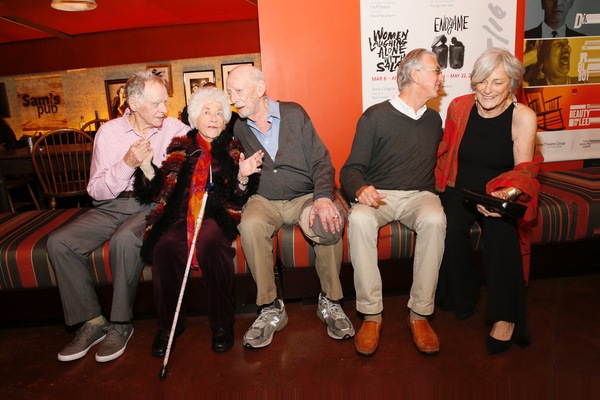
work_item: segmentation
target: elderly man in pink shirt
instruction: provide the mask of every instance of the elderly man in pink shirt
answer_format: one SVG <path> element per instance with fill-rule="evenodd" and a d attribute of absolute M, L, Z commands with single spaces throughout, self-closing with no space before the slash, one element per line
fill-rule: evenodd
<path fill-rule="evenodd" d="M 160 166 L 165 159 L 167 146 L 175 136 L 185 135 L 190 128 L 176 119 L 167 117 L 166 103 L 169 97 L 163 80 L 149 72 L 138 72 L 129 79 L 126 86 L 128 108 L 124 116 L 107 122 L 101 126 L 95 138 L 89 183 L 87 189 L 90 196 L 94 201 L 94 207 L 76 220 L 51 234 L 47 243 L 47 250 L 56 273 L 66 324 L 73 325 L 83 323 L 73 340 L 58 355 L 59 361 L 71 361 L 84 357 L 92 346 L 101 342 L 95 357 L 97 362 L 111 361 L 122 355 L 133 332 L 132 319 L 132 306 L 144 264 L 140 258 L 142 236 L 146 226 L 145 217 L 152 207 L 139 204 L 132 196 L 134 172 L 144 160 L 152 158 L 154 164 Z M 88 258 L 92 251 L 110 239 L 109 255 L 113 286 L 113 295 L 110 322 L 102 315 L 88 263 Z"/>

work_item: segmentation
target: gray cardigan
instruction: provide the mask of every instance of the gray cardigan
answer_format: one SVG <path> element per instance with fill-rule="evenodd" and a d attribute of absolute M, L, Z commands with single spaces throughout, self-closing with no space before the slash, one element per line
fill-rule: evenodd
<path fill-rule="evenodd" d="M 291 102 L 279 102 L 281 118 L 279 137 L 279 147 L 274 161 L 270 157 L 247 124 L 247 118 L 241 118 L 235 123 L 234 130 L 235 138 L 241 141 L 245 150 L 245 154 L 249 156 L 258 150 L 263 150 L 265 155 L 261 173 L 258 194 L 270 200 L 290 200 L 313 192 L 313 199 L 324 197 L 333 199 L 335 169 L 332 164 L 328 150 L 319 137 L 307 113 L 299 104 Z"/>

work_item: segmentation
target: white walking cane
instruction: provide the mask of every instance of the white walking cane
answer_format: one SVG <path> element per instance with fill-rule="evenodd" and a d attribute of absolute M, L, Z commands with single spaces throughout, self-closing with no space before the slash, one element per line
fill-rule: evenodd
<path fill-rule="evenodd" d="M 202 224 L 204 213 L 208 195 L 208 191 L 205 191 L 202 198 L 202 205 L 195 223 L 194 231 L 188 257 L 185 271 L 173 320 L 169 336 L 166 350 L 161 370 L 159 374 L 159 377 L 164 379 L 167 374 L 167 366 L 170 354 L 177 322 L 185 290 L 193 256 L 194 256 L 195 247 L 199 231 Z"/>

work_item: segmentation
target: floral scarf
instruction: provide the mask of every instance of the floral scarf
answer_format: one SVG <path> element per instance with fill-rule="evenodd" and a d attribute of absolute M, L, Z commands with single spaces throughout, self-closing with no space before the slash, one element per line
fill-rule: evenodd
<path fill-rule="evenodd" d="M 202 206 L 203 195 L 206 190 L 207 179 L 211 163 L 211 144 L 205 141 L 201 134 L 197 134 L 197 142 L 202 153 L 198 159 L 191 178 L 191 183 L 187 217 L 187 227 L 188 255 L 192 248 L 192 242 L 196 221 Z M 192 268 L 198 269 L 199 265 L 195 254 L 196 250 L 194 246 L 194 257 L 192 257 Z"/>

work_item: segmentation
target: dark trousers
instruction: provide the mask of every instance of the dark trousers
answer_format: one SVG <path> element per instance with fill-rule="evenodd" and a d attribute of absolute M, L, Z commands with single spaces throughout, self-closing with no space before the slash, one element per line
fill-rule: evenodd
<path fill-rule="evenodd" d="M 202 272 L 202 281 L 207 294 L 208 312 L 209 322 L 212 330 L 233 324 L 234 319 L 233 290 L 233 274 L 234 270 L 233 261 L 235 254 L 231 241 L 223 236 L 221 229 L 213 219 L 205 219 L 202 224 L 196 244 L 196 256 Z M 186 223 L 185 219 L 180 219 L 172 225 L 161 237 L 154 249 L 153 279 L 154 293 L 158 314 L 158 327 L 169 331 L 173 320 L 188 257 Z M 185 329 L 186 313 L 185 308 L 182 304 L 175 332 L 180 333 Z"/>
<path fill-rule="evenodd" d="M 447 232 L 445 242 L 445 251 L 440 271 L 437 294 L 437 304 L 444 309 L 455 310 L 457 315 L 469 313 L 474 309 L 480 294 L 480 279 L 474 264 L 470 233 L 470 227 L 476 219 L 480 222 L 483 234 L 482 238 L 483 252 L 484 275 L 486 286 L 486 300 L 485 315 L 486 319 L 493 322 L 501 320 L 516 323 L 518 330 L 527 326 L 526 315 L 525 286 L 523 275 L 519 239 L 515 223 L 513 219 L 484 217 L 474 208 L 469 208 L 463 204 L 460 190 L 453 188 L 447 188 L 446 192 L 442 194 L 441 199 L 447 219 Z"/>

